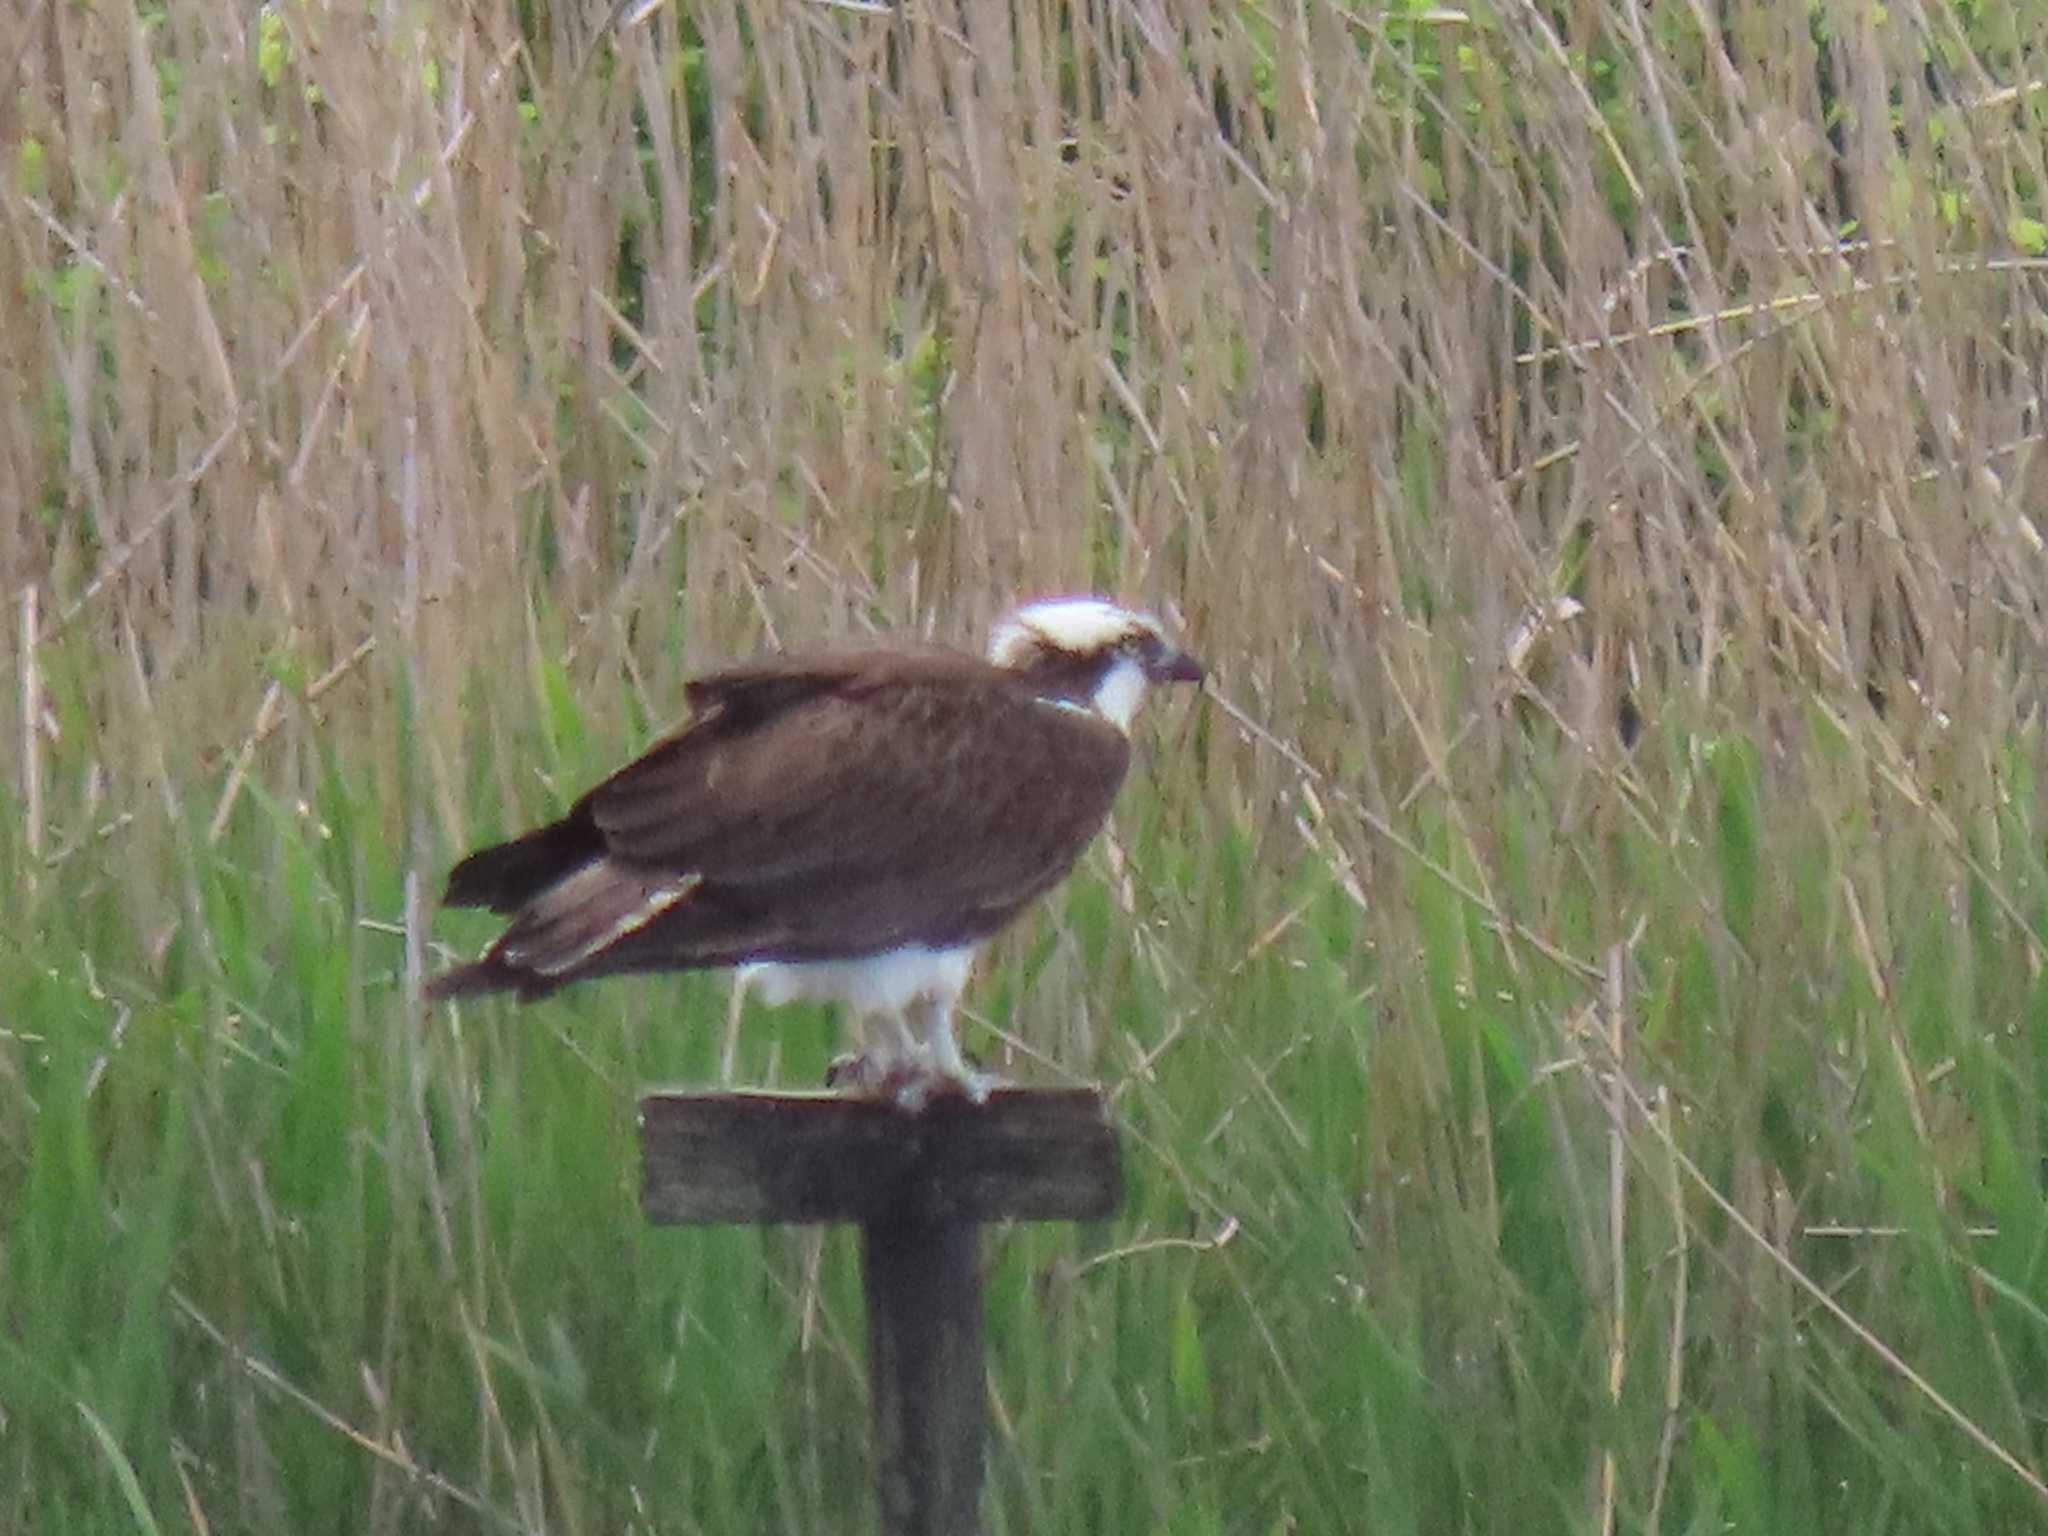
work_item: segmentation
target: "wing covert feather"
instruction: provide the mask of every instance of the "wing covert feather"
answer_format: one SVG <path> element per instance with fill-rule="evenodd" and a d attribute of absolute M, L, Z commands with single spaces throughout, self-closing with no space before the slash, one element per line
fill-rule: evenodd
<path fill-rule="evenodd" d="M 1113 726 L 1078 711 L 1056 707 L 976 670 L 955 669 L 934 675 L 829 681 L 791 707 L 758 712 L 720 702 L 702 719 L 588 795 L 590 813 L 614 859 L 691 874 L 735 892 L 802 887 L 803 926 L 824 935 L 883 924 L 877 943 L 959 918 L 979 927 L 999 921 L 1061 878 L 1100 828 L 1128 764 L 1128 742 Z"/>

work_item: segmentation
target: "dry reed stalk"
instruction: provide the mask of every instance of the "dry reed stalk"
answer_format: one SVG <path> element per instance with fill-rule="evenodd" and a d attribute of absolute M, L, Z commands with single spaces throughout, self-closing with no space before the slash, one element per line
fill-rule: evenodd
<path fill-rule="evenodd" d="M 273 314 L 233 243 L 199 253 L 228 275 L 202 296 L 190 255 L 216 237 L 188 214 L 166 226 L 187 258 L 161 272 L 126 259 L 121 219 L 62 180 L 0 212 L 43 249 L 105 275 L 142 358 L 184 334 L 238 337 L 194 352 L 260 456 L 291 444 L 290 514 L 260 583 L 289 596 L 317 583 L 312 626 L 356 630 L 379 591 L 473 592 L 445 612 L 457 626 L 554 520 L 588 552 L 543 578 L 581 613 L 637 613 L 683 567 L 700 641 L 731 649 L 751 625 L 752 589 L 781 617 L 856 600 L 971 632 L 1014 587 L 1100 583 L 1175 595 L 1281 689 L 1263 707 L 1285 719 L 1305 706 L 1298 658 L 1317 653 L 1382 740 L 1475 740 L 1472 723 L 1388 713 L 1361 672 L 1409 587 L 1456 595 L 1420 655 L 1498 644 L 1522 602 L 1549 597 L 1567 529 L 1594 529 L 1601 630 L 1627 635 L 1650 666 L 1739 683 L 1764 632 L 1708 615 L 1742 663 L 1716 673 L 1652 616 L 1684 571 L 1722 563 L 1707 524 L 1736 529 L 1740 589 L 1762 580 L 1766 523 L 1723 512 L 1684 444 L 1703 434 L 1748 503 L 1788 485 L 1771 421 L 1790 390 L 1853 375 L 1867 400 L 1899 389 L 1806 299 L 1857 313 L 1950 267 L 2023 285 L 2035 258 L 1957 255 L 1916 270 L 1911 243 L 1882 233 L 1853 248 L 1816 243 L 1792 207 L 1732 203 L 1733 241 L 1698 239 L 1701 205 L 1623 264 L 1595 254 L 1672 180 L 1673 81 L 1657 81 L 1656 142 L 1623 142 L 1569 71 L 1572 52 L 1611 31 L 1643 70 L 1659 45 L 1627 10 L 1591 8 L 1560 33 L 1530 17 L 1484 38 L 1447 13 L 1427 28 L 1478 49 L 1466 83 L 1401 74 L 1382 22 L 1312 6 L 1256 40 L 1233 20 L 1178 41 L 1137 14 L 1092 15 L 1062 43 L 1096 93 L 1077 105 L 1048 64 L 1056 36 L 1034 9 L 982 20 L 975 40 L 937 15 L 810 11 L 786 28 L 765 9 L 664 5 L 536 58 L 544 152 L 522 159 L 503 34 L 447 24 L 444 101 L 369 65 L 368 34 L 285 18 L 285 68 L 309 70 L 339 121 L 384 123 L 430 167 L 386 206 L 336 199 L 298 225 L 263 188 L 382 176 L 392 138 L 343 138 L 323 168 L 309 141 L 230 118 L 264 169 L 244 194 L 249 221 L 324 304 Z M 243 470 L 214 485 L 218 433 L 148 515 L 119 519 L 87 601 L 185 514 L 172 565 L 229 586 L 257 565 L 231 511 Z M 1473 93 L 1443 124 L 1457 172 L 1439 198 L 1420 194 L 1401 120 L 1366 110 L 1391 65 L 1415 112 Z M 384 402 L 414 363 L 430 383 L 414 471 L 432 503 L 409 533 L 372 489 L 404 474 Z M 366 312 L 408 344 L 353 357 L 346 378 L 302 341 L 373 270 L 388 293 Z M 1433 421 L 1443 501 L 1425 527 L 1402 514 L 1391 428 Z M 1621 205 L 1568 180 L 1569 207 L 1503 174 L 1502 148 L 1578 170 L 1582 142 L 1617 168 Z M 489 359 L 555 337 L 581 397 L 562 418 Z M 1853 638 L 1885 603 L 1883 563 L 1864 555 L 1822 597 L 1824 625 Z M 1490 67 L 1557 83 L 1570 110 L 1544 126 L 1501 117 Z M 1765 342 L 1782 366 L 1701 336 L 1744 315 L 1796 304 L 1804 317 Z M 1732 412 L 1657 384 L 1663 349 L 1697 345 Z M 154 197 L 189 203 L 194 169 L 161 134 L 143 138 Z M 688 34 L 703 41 L 714 142 L 670 61 Z M 1801 473 L 1819 485 L 1853 474 L 1855 431 L 1841 431 Z M 1952 412 L 1967 440 L 2002 406 L 1992 372 Z M 615 254 L 656 216 L 667 238 L 638 246 L 644 286 L 623 286 Z M 1505 259 L 1547 223 L 1568 237 L 1560 264 Z M 792 537 L 797 566 L 755 570 L 754 528 Z M 1689 106 L 1733 133 L 1744 120 L 1712 77 Z M 641 135 L 653 172 L 631 187 L 606 170 Z M 139 46 L 46 16 L 74 51 Z M 30 132 L 49 84 L 33 51 L 21 61 Z M 1800 278 L 1846 258 L 1865 264 L 1848 292 Z M 1251 113 L 1265 47 L 1281 62 L 1270 109 Z M 36 375 L 34 327 L 8 331 L 22 376 Z M 1899 526 L 1907 552 L 1938 544 L 1917 513 Z M 1802 513 L 1794 547 L 1833 540 L 1828 522 Z M 1898 331 L 1927 379 L 1934 335 Z M 1559 378 L 1541 370 L 1561 338 L 1579 365 Z M 1496 338 L 1518 322 L 1544 344 L 1501 351 Z M 607 47 L 632 66 L 607 78 L 589 64 Z M 1885 478 L 1924 481 L 1927 467 L 1896 458 Z M 513 510 L 537 486 L 560 512 Z M 635 365 L 620 373 L 603 356 L 616 336 Z M 164 615 L 189 630 L 192 587 Z"/>
<path fill-rule="evenodd" d="M 1654 1096 L 1655 1136 L 1665 1154 L 1665 1199 L 1675 1236 L 1670 1332 L 1667 1348 L 1661 1425 L 1644 1529 L 1654 1534 L 1661 1529 L 1661 1516 L 1683 1417 L 1686 1348 L 1690 1274 L 1690 1226 L 1685 1213 L 1681 1172 L 1675 1154 L 1670 1089 L 1659 1083 Z"/>
<path fill-rule="evenodd" d="M 209 845 L 217 843 L 225 831 L 257 750 L 269 739 L 284 722 L 284 685 L 274 679 L 267 687 L 251 727 L 234 756 L 206 836 Z M 310 708 L 344 679 L 376 649 L 375 637 L 367 637 L 339 662 L 315 679 L 306 689 L 302 702 Z"/>
<path fill-rule="evenodd" d="M 34 586 L 23 587 L 19 600 L 19 680 L 20 686 L 21 770 L 25 845 L 29 860 L 29 878 L 33 883 L 35 867 L 41 862 L 44 841 L 41 739 L 41 683 L 37 659 L 38 631 L 37 615 L 38 593 Z"/>
<path fill-rule="evenodd" d="M 1605 956 L 1602 1005 L 1609 1082 L 1607 1096 L 1607 1212 L 1609 1291 L 1605 1387 L 1608 1403 L 1618 1416 L 1626 1380 L 1629 1256 L 1626 1225 L 1629 1109 L 1621 1077 L 1630 1067 L 1625 1011 L 1624 974 L 1627 946 L 1616 943 Z M 1602 1445 L 1599 1474 L 1599 1501 L 1595 1527 L 1606 1536 L 1616 1528 L 1619 1462 L 1611 1440 Z"/>

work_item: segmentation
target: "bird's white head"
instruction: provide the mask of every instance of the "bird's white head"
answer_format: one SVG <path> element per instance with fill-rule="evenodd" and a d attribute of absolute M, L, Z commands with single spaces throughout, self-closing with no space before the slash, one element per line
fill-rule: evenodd
<path fill-rule="evenodd" d="M 1091 595 L 1040 599 L 1019 606 L 992 629 L 987 656 L 993 664 L 1033 676 L 1050 701 L 1085 707 L 1126 732 L 1149 684 L 1200 681 L 1205 673 L 1199 661 L 1170 642 L 1158 618 Z"/>

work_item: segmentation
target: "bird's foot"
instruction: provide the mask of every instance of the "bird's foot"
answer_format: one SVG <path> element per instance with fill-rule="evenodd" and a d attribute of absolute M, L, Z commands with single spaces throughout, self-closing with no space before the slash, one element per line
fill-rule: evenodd
<path fill-rule="evenodd" d="M 840 1055 L 829 1064 L 825 1076 L 826 1086 L 856 1097 L 891 1103 L 906 1113 L 920 1113 L 937 1098 L 958 1097 L 976 1105 L 984 1104 L 1001 1079 L 963 1064 L 955 1070 L 936 1067 L 920 1059 L 891 1058 L 866 1051 Z"/>
<path fill-rule="evenodd" d="M 986 1103 L 999 1081 L 996 1077 L 972 1068 L 954 1070 L 918 1065 L 891 1075 L 891 1090 L 894 1101 L 900 1109 L 912 1113 L 921 1112 L 937 1099 L 956 1097 L 978 1106 Z"/>
<path fill-rule="evenodd" d="M 1002 1085 L 1002 1079 L 995 1075 L 969 1066 L 962 1072 L 948 1076 L 946 1080 L 973 1104 L 980 1105 L 988 1101 L 994 1089 Z"/>
<path fill-rule="evenodd" d="M 908 1112 L 920 1111 L 939 1090 L 939 1072 L 917 1056 L 907 1057 L 869 1051 L 841 1054 L 830 1063 L 825 1074 L 825 1085 L 851 1097 L 892 1104 Z"/>
<path fill-rule="evenodd" d="M 861 1096 L 877 1096 L 890 1071 L 887 1065 L 870 1052 L 852 1052 L 837 1056 L 828 1064 L 824 1077 L 826 1087 Z"/>

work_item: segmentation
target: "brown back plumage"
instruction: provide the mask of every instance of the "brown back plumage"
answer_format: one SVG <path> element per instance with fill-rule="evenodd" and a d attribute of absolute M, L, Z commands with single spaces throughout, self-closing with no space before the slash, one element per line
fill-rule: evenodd
<path fill-rule="evenodd" d="M 912 942 L 944 947 L 988 937 L 1065 875 L 1103 823 L 1129 762 L 1124 734 L 1082 706 L 1094 676 L 1021 673 L 952 652 L 891 650 L 769 660 L 705 677 L 688 688 L 694 720 L 583 796 L 560 821 L 463 859 L 449 877 L 448 904 L 487 906 L 514 919 L 482 959 L 434 980 L 433 996 L 508 989 L 533 998 L 584 976 L 777 960 L 849 959 Z"/>

